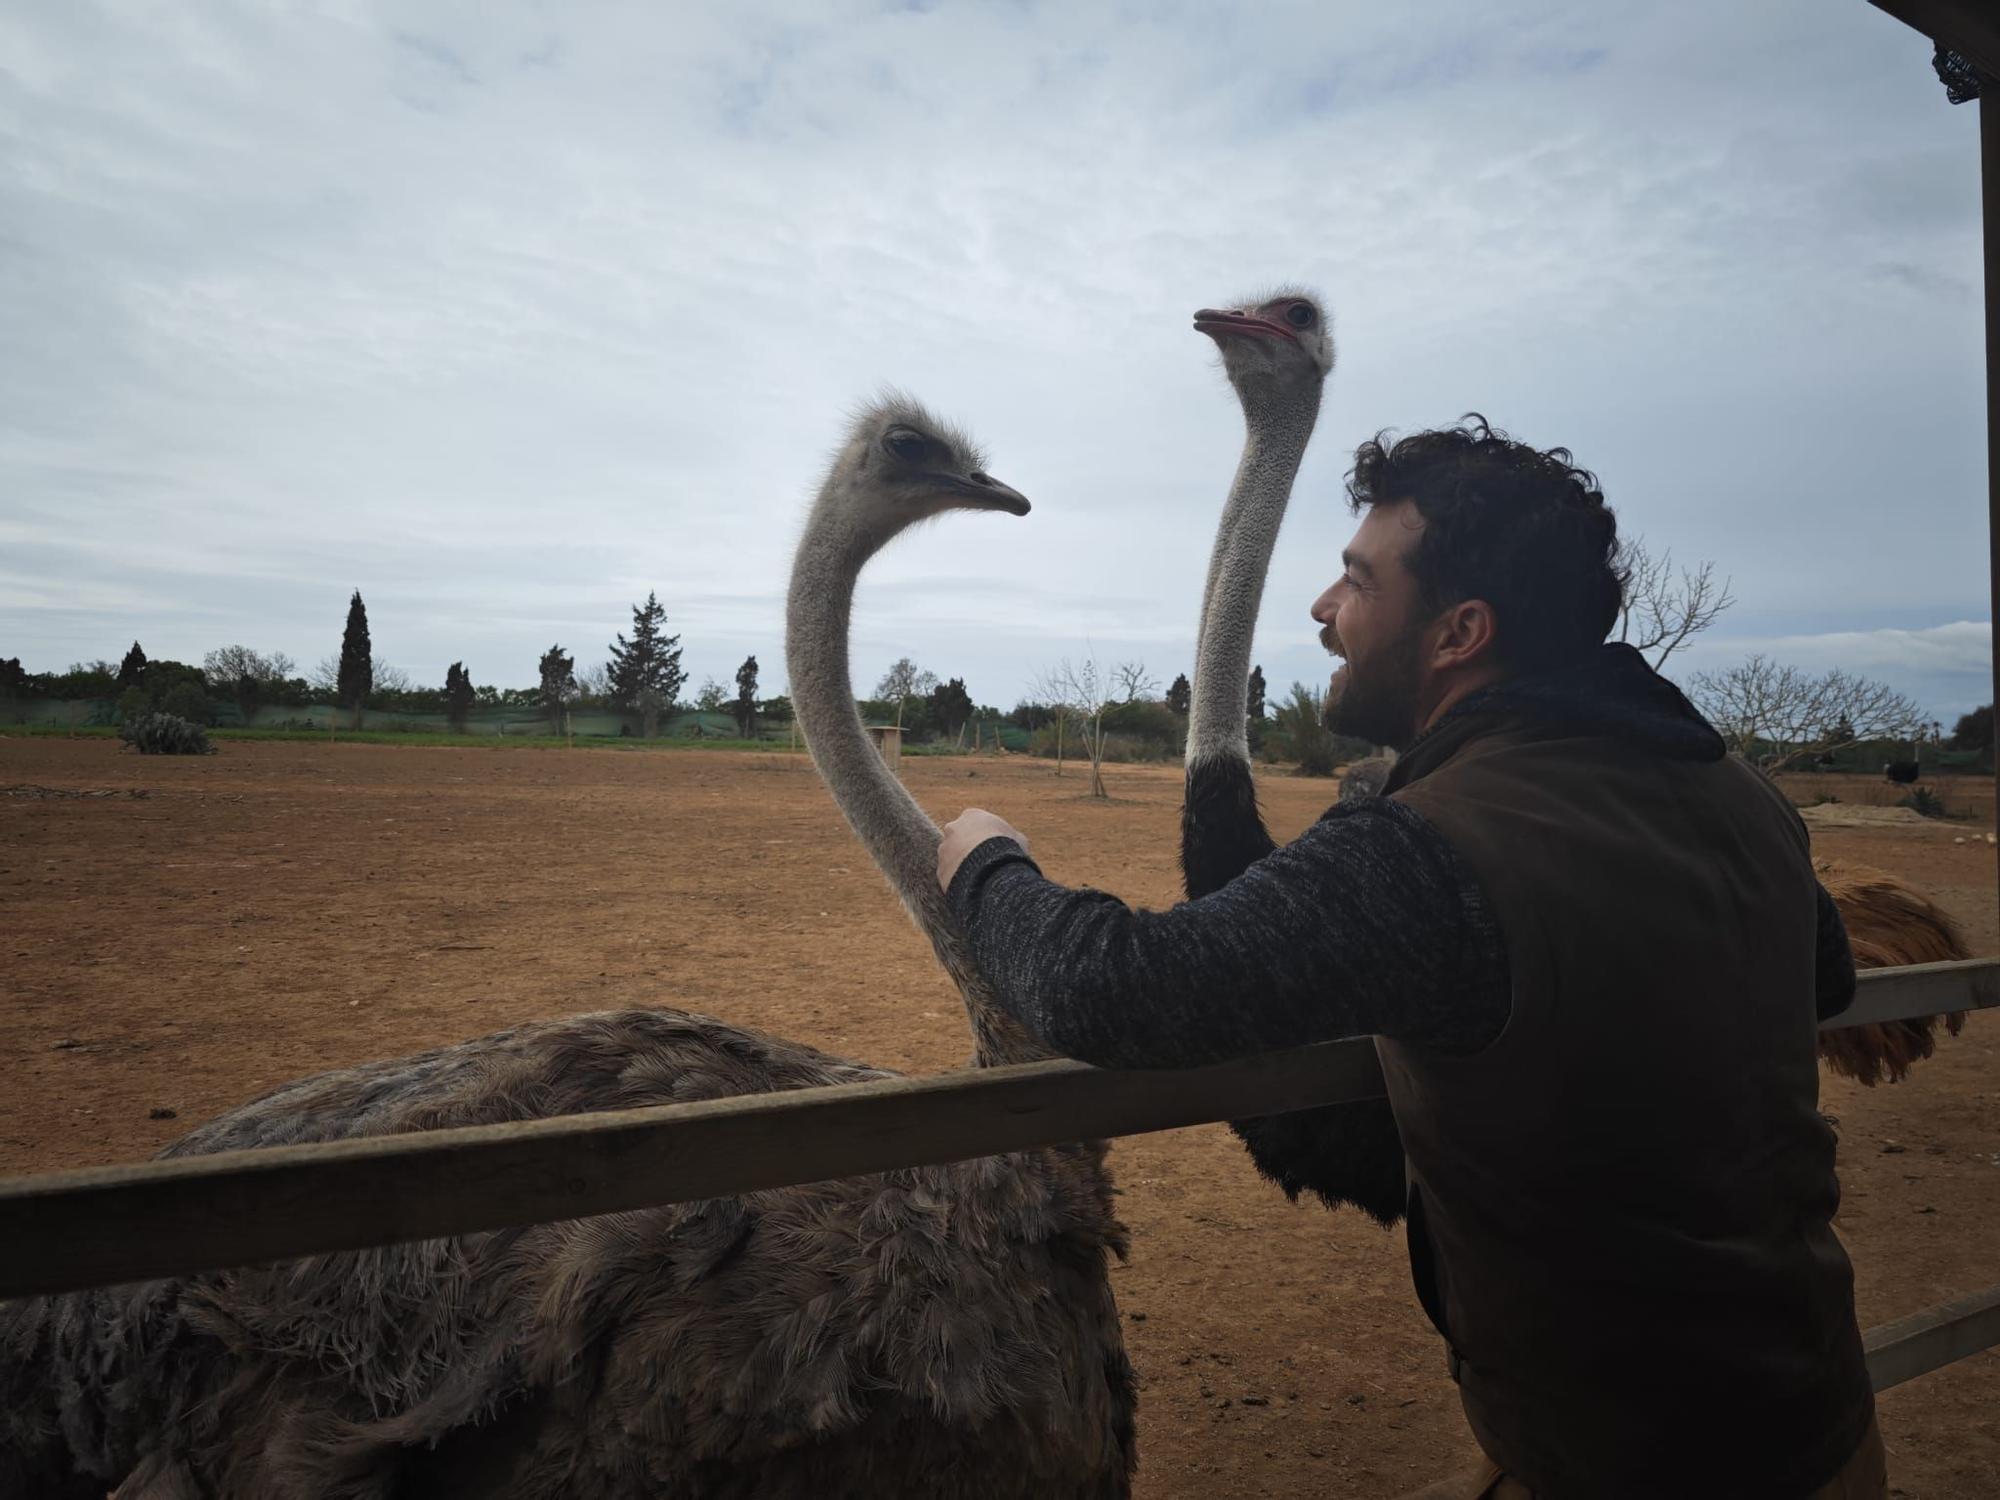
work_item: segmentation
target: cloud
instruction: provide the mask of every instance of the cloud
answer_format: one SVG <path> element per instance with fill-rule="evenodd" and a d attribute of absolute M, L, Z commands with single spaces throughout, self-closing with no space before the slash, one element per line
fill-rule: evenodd
<path fill-rule="evenodd" d="M 1959 715 L 1993 699 L 1992 628 L 1990 620 L 1959 620 L 1935 626 L 1901 627 L 1765 635 L 1728 633 L 1724 627 L 1699 638 L 1669 663 L 1668 674 L 1684 684 L 1700 671 L 1726 669 L 1757 653 L 1816 674 L 1836 669 L 1887 683 L 1906 694 L 1948 725 Z"/>
<path fill-rule="evenodd" d="M 1759 645 L 1772 655 L 1817 669 L 1837 667 L 1862 674 L 1899 671 L 1984 675 L 1990 681 L 1992 662 L 1992 627 L 1989 621 L 1961 621 L 1922 629 L 1884 629 L 1776 637 Z"/>
<path fill-rule="evenodd" d="M 1903 287 L 1922 296 L 1935 297 L 1960 305 L 1970 305 L 1977 299 L 1973 285 L 1960 277 L 1929 267 L 1897 261 L 1885 261 L 1869 267 L 1870 274 L 1883 280 Z"/>
<path fill-rule="evenodd" d="M 364 590 L 380 650 L 428 681 L 462 658 L 482 681 L 525 682 L 553 637 L 592 658 L 656 588 L 699 679 L 757 652 L 775 683 L 783 584 L 802 509 L 850 404 L 886 380 L 906 384 L 992 445 L 994 470 L 1035 497 L 1030 519 L 952 518 L 885 553 L 862 583 L 856 680 L 908 652 L 1002 704 L 1087 639 L 1169 677 L 1187 665 L 1210 532 L 1240 443 L 1240 418 L 1186 311 L 1275 278 L 1317 282 L 1336 307 L 1342 359 L 1267 595 L 1267 672 L 1322 673 L 1304 614 L 1345 534 L 1338 479 L 1355 442 L 1378 427 L 1433 425 L 1474 407 L 1536 442 L 1566 443 L 1602 475 L 1628 529 L 1720 565 L 1775 632 L 1927 626 L 1976 614 L 1986 598 L 1978 321 L 1953 292 L 1979 276 L 1974 117 L 1943 104 L 1920 39 L 1879 14 L 1800 1 L 1690 13 L 1631 4 L 1256 7 L 750 5 L 559 10 L 358 3 L 311 13 L 261 7 L 16 7 L 0 16 L 0 344 L 0 534 L 23 588 L 0 600 L 0 640 L 38 667 L 118 652 L 137 630 L 150 653 L 193 659 L 230 639 L 314 661 L 334 647 L 351 587 Z"/>

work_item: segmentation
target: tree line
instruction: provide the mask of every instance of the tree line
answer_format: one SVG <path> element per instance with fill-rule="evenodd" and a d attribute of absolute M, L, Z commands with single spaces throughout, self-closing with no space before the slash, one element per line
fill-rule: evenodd
<path fill-rule="evenodd" d="M 356 589 L 350 599 L 339 651 L 303 674 L 289 655 L 234 644 L 209 652 L 201 665 L 149 658 L 137 640 L 115 666 L 108 660 L 74 664 L 64 672 L 30 673 L 17 658 L 0 659 L 0 699 L 114 700 L 121 720 L 161 711 L 204 724 L 214 721 L 219 703 L 230 703 L 247 724 L 263 707 L 333 707 L 359 721 L 365 710 L 440 715 L 460 729 L 475 709 L 500 708 L 543 712 L 556 727 L 577 706 L 608 708 L 626 714 L 650 736 L 662 715 L 684 708 L 680 694 L 685 681 L 678 636 L 665 633 L 666 614 L 654 593 L 633 609 L 632 635 L 618 634 L 603 665 L 577 672 L 574 656 L 556 642 L 540 659 L 536 687 L 506 688 L 476 683 L 462 660 L 449 664 L 441 687 L 420 686 L 398 667 L 376 661 L 363 595 Z M 694 706 L 730 710 L 748 732 L 767 705 L 756 701 L 757 663 L 753 656 L 737 671 L 738 696 L 725 702 L 719 687 L 705 683 Z"/>
<path fill-rule="evenodd" d="M 651 590 L 599 664 L 579 668 L 577 654 L 554 642 L 539 658 L 534 687 L 505 688 L 475 683 L 462 660 L 450 664 L 441 687 L 419 686 L 399 669 L 375 660 L 365 604 L 358 589 L 351 594 L 339 651 L 303 674 L 288 656 L 231 644 L 208 653 L 201 665 L 149 658 L 136 640 L 116 666 L 104 659 L 56 673 L 27 673 L 18 658 L 0 659 L 0 699 L 112 700 L 126 723 L 153 711 L 211 724 L 219 701 L 232 704 L 246 724 L 265 706 L 334 707 L 359 721 L 366 710 L 436 715 L 462 730 L 475 709 L 505 709 L 538 714 L 560 733 L 579 709 L 616 713 L 628 731 L 652 738 L 666 716 L 691 710 L 729 715 L 744 738 L 792 720 L 788 697 L 759 698 L 759 662 L 749 655 L 729 686 L 709 678 L 688 696 L 679 634 L 668 634 L 666 611 Z M 899 726 L 907 743 L 979 741 L 1005 726 L 1030 752 L 1089 760 L 1095 791 L 1106 759 L 1176 758 L 1183 750 L 1191 684 L 1182 673 L 1162 692 L 1143 662 L 1061 661 L 1039 672 L 1030 694 L 1006 711 L 976 702 L 962 677 L 941 678 L 904 656 L 858 706 L 871 721 Z M 1863 748 L 1929 745 L 1991 754 L 1991 705 L 1960 718 L 1950 737 L 1908 697 L 1879 682 L 1837 670 L 1815 675 L 1758 655 L 1730 669 L 1695 673 L 1686 683 L 1687 694 L 1735 750 L 1775 770 L 1820 762 Z M 1686 570 L 1635 542 L 1623 556 L 1630 575 L 1615 637 L 1640 650 L 1657 670 L 1736 601 L 1709 563 Z M 1337 741 L 1320 723 L 1318 690 L 1297 682 L 1272 709 L 1261 667 L 1250 674 L 1247 730 L 1252 750 L 1320 774 L 1369 748 Z"/>
<path fill-rule="evenodd" d="M 629 731 L 653 738 L 665 716 L 688 710 L 727 714 L 745 738 L 792 722 L 788 696 L 759 697 L 760 663 L 753 653 L 738 667 L 732 688 L 709 678 L 690 694 L 679 635 L 672 633 L 655 591 L 633 607 L 631 628 L 616 635 L 602 664 L 579 668 L 577 654 L 557 641 L 539 656 L 534 686 L 508 689 L 475 682 L 463 660 L 450 663 L 441 686 L 419 685 L 400 669 L 376 660 L 365 600 L 358 589 L 351 594 L 338 651 L 305 672 L 287 655 L 236 644 L 209 651 L 201 665 L 150 657 L 136 639 L 119 662 L 78 663 L 61 672 L 28 673 L 17 658 L 0 659 L 0 700 L 110 701 L 124 723 L 160 712 L 208 726 L 227 703 L 247 725 L 266 707 L 331 708 L 360 724 L 366 711 L 435 715 L 461 730 L 476 710 L 500 708 L 536 714 L 560 734 L 580 709 L 621 714 Z M 1034 693 L 1008 710 L 976 702 L 963 676 L 941 677 L 905 656 L 894 663 L 857 707 L 870 722 L 899 727 L 907 743 L 979 744 L 1008 730 L 1011 748 L 1090 760 L 1095 785 L 1104 759 L 1155 760 L 1179 757 L 1184 745 L 1191 687 L 1184 673 L 1162 695 L 1143 662 L 1124 662 L 1110 669 L 1064 662 L 1040 675 Z M 1249 678 L 1249 732 L 1254 748 L 1265 745 L 1265 681 L 1260 667 Z"/>

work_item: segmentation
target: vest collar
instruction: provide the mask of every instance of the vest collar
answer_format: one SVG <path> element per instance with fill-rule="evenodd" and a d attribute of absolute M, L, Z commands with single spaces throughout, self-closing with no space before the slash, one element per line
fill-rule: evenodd
<path fill-rule="evenodd" d="M 1656 672 L 1638 651 L 1625 643 L 1607 643 L 1575 664 L 1549 672 L 1507 679 L 1466 696 L 1419 737 L 1397 760 L 1382 790 L 1388 794 L 1437 769 L 1474 738 L 1510 728 L 1549 734 L 1604 736 L 1624 741 L 1637 750 L 1679 760 L 1715 761 L 1727 754 L 1722 738 L 1676 686 Z"/>

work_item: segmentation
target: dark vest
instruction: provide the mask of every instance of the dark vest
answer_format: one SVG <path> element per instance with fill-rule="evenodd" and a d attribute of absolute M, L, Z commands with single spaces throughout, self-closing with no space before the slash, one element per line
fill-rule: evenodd
<path fill-rule="evenodd" d="M 1630 1500 L 1695 1493 L 1774 1500 L 1805 1495 L 1832 1476 L 1861 1440 L 1873 1407 L 1852 1300 L 1852 1269 L 1830 1223 L 1838 1202 L 1833 1135 L 1819 1115 L 1814 988 L 1816 892 L 1803 823 L 1779 792 L 1740 760 L 1675 759 L 1599 734 L 1478 716 L 1447 721 L 1400 762 L 1386 790 L 1432 823 L 1470 868 L 1496 911 L 1509 953 L 1514 1005 L 1505 1032 L 1480 1054 L 1457 1058 L 1381 1038 L 1380 1056 L 1411 1169 L 1409 1244 L 1421 1299 L 1452 1350 L 1467 1418 L 1486 1453 L 1546 1500 Z"/>

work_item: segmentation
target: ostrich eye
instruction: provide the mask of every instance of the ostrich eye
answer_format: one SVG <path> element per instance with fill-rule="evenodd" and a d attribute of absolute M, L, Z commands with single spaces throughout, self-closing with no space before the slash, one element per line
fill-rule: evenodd
<path fill-rule="evenodd" d="M 1310 327 L 1315 319 L 1313 309 L 1305 303 L 1293 303 L 1287 309 L 1284 315 L 1287 322 L 1294 328 L 1303 330 Z"/>
<path fill-rule="evenodd" d="M 921 460 L 927 453 L 929 446 L 928 440 L 918 432 L 908 428 L 899 427 L 891 430 L 885 435 L 883 442 L 888 451 L 897 458 L 906 461 Z"/>

